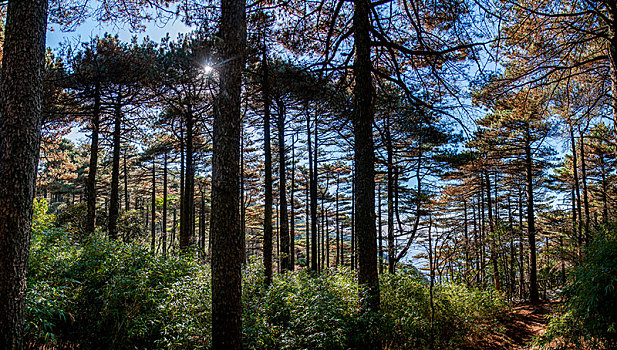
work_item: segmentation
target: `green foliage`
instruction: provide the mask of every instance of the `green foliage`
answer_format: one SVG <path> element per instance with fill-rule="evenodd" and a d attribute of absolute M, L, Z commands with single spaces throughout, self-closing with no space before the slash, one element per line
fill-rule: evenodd
<path fill-rule="evenodd" d="M 573 281 L 563 293 L 566 300 L 563 313 L 555 317 L 551 322 L 544 336 L 538 342 L 541 346 L 558 348 L 579 347 L 583 344 L 597 348 L 602 344 L 610 348 L 617 346 L 617 286 L 617 228 L 611 227 L 597 235 L 586 251 L 584 263 L 574 271 Z"/>
<path fill-rule="evenodd" d="M 46 199 L 39 199 L 35 198 L 33 202 L 33 210 L 32 227 L 33 233 L 38 234 L 51 230 L 55 223 L 56 219 L 55 215 L 49 213 L 48 203 Z"/>
<path fill-rule="evenodd" d="M 178 257 L 163 257 L 154 255 L 136 243 L 111 242 L 97 234 L 82 241 L 59 229 L 52 228 L 33 235 L 26 310 L 28 338 L 32 344 L 44 345 L 74 343 L 87 348 L 123 349 L 127 348 L 152 349 L 206 349 L 210 346 L 211 312 L 210 271 L 194 252 Z M 416 271 L 402 271 L 396 275 L 383 275 L 381 279 L 382 312 L 362 316 L 359 312 L 359 292 L 356 275 L 347 269 L 328 270 L 315 277 L 305 270 L 275 276 L 271 286 L 265 286 L 262 265 L 254 261 L 247 265 L 243 273 L 243 318 L 245 349 L 346 349 L 357 346 L 362 332 L 371 331 L 390 349 L 429 348 L 432 340 L 436 349 L 448 349 L 458 346 L 498 321 L 497 315 L 503 312 L 504 304 L 498 294 L 473 290 L 454 285 L 436 288 L 434 294 L 434 314 L 430 308 L 428 284 Z"/>
<path fill-rule="evenodd" d="M 79 237 L 80 239 L 85 238 L 87 234 L 86 229 L 86 220 L 87 208 L 86 203 L 81 203 L 77 204 L 71 204 L 66 206 L 58 213 L 57 218 L 57 222 L 58 226 L 64 228 L 68 232 L 76 237 Z"/>
<path fill-rule="evenodd" d="M 123 212 L 119 218 L 117 223 L 118 227 L 119 236 L 126 242 L 131 242 L 139 240 L 145 238 L 146 234 L 143 222 L 142 216 L 138 210 L 131 210 Z"/>
<path fill-rule="evenodd" d="M 467 342 L 472 343 L 489 327 L 496 325 L 501 321 L 501 316 L 506 314 L 506 304 L 501 296 L 493 291 L 484 291 L 468 288 L 462 285 L 448 285 L 436 286 L 433 293 L 433 310 L 431 310 L 430 288 L 427 282 L 415 272 L 405 274 L 385 275 L 381 277 L 382 310 L 392 328 L 387 330 L 390 334 L 386 337 L 388 348 L 405 349 L 411 348 L 415 349 L 430 348 L 432 343 L 437 348 L 450 349 Z"/>

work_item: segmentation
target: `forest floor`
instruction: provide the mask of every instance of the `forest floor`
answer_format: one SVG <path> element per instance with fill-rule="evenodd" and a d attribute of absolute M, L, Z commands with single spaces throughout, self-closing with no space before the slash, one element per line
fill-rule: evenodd
<path fill-rule="evenodd" d="M 533 338 L 544 333 L 551 316 L 555 313 L 554 309 L 558 302 L 553 302 L 543 301 L 538 304 L 523 303 L 515 305 L 511 310 L 508 319 L 503 325 L 502 332 L 489 334 L 488 339 L 484 339 L 484 344 L 480 345 L 484 349 L 494 349 L 517 350 L 531 349 L 531 342 Z"/>

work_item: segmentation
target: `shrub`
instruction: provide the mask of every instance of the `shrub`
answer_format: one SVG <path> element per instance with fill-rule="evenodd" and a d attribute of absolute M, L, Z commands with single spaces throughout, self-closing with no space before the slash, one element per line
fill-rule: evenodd
<path fill-rule="evenodd" d="M 563 313 L 553 318 L 545 335 L 537 342 L 546 347 L 550 346 L 558 348 L 579 347 L 583 345 L 595 347 L 604 346 L 608 348 L 617 347 L 617 287 L 617 228 L 611 227 L 597 235 L 585 252 L 585 262 L 574 271 L 573 282 L 564 290 L 565 304 Z"/>

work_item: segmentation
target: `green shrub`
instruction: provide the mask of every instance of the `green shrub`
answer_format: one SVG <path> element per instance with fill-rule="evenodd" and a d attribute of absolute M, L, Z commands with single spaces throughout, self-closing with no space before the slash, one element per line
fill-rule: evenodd
<path fill-rule="evenodd" d="M 585 262 L 574 271 L 573 282 L 564 290 L 565 303 L 563 313 L 554 317 L 549 326 L 546 333 L 537 343 L 546 347 L 551 346 L 557 348 L 579 347 L 583 345 L 595 347 L 606 346 L 610 348 L 617 347 L 617 292 L 617 228 L 609 228 L 597 235 L 585 252 Z"/>
<path fill-rule="evenodd" d="M 137 243 L 112 242 L 97 234 L 80 241 L 61 229 L 53 228 L 33 234 L 26 311 L 28 338 L 31 344 L 55 344 L 60 347 L 66 344 L 76 344 L 89 349 L 208 349 L 211 341 L 211 289 L 209 268 L 198 257 L 197 252 L 167 257 L 156 256 Z M 358 341 L 369 331 L 371 337 L 378 337 L 390 349 L 427 349 L 433 344 L 436 349 L 456 348 L 488 326 L 495 324 L 505 305 L 498 294 L 473 290 L 458 285 L 445 285 L 434 289 L 434 318 L 430 308 L 428 283 L 415 271 L 402 271 L 395 275 L 381 275 L 381 312 L 364 315 L 359 314 L 359 291 L 355 273 L 347 269 L 327 270 L 315 277 L 305 270 L 275 275 L 270 288 L 265 285 L 262 264 L 253 260 L 243 271 L 243 327 L 245 349 L 345 349 L 362 346 Z"/>

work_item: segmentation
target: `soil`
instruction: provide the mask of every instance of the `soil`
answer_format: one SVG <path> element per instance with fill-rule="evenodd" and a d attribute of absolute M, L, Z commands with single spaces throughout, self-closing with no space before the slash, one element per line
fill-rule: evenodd
<path fill-rule="evenodd" d="M 543 334 L 546 328 L 551 315 L 554 313 L 554 303 L 546 302 L 542 302 L 535 304 L 525 303 L 517 305 L 511 309 L 509 316 L 502 326 L 501 330 L 496 330 L 487 334 L 487 338 L 482 341 L 479 348 L 484 349 L 491 349 L 518 350 L 531 349 L 530 343 L 534 337 Z"/>

